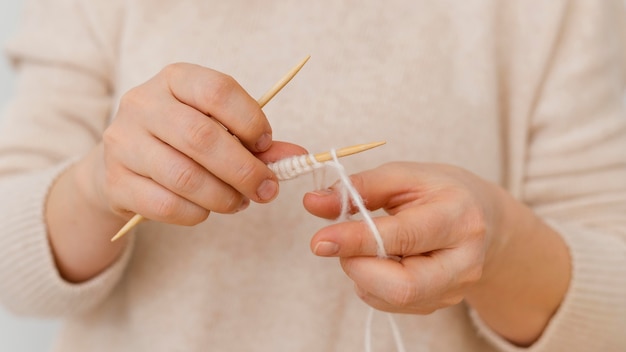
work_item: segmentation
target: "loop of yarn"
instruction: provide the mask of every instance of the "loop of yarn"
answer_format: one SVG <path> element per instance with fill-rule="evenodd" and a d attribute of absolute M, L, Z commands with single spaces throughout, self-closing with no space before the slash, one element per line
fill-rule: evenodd
<path fill-rule="evenodd" d="M 292 179 L 304 174 L 311 172 L 316 169 L 323 167 L 325 165 L 316 160 L 313 154 L 305 154 L 302 155 L 285 158 L 267 165 L 276 175 L 279 181 Z"/>
<path fill-rule="evenodd" d="M 357 207 L 369 229 L 377 244 L 377 256 L 382 259 L 389 258 L 386 253 L 381 235 L 364 203 L 362 198 L 352 183 L 343 166 L 339 161 L 335 149 L 330 150 L 333 160 L 323 163 L 318 162 L 312 154 L 305 155 L 286 158 L 267 165 L 276 175 L 279 180 L 286 180 L 295 178 L 320 168 L 326 165 L 332 167 L 337 170 L 342 185 L 341 192 L 342 205 L 340 219 L 347 219 L 350 206 L 350 201 Z M 391 313 L 387 313 L 388 318 L 398 352 L 405 352 L 405 350 L 399 329 Z M 373 320 L 374 308 L 370 308 L 366 322 L 365 333 L 365 352 L 371 352 L 371 329 Z"/>

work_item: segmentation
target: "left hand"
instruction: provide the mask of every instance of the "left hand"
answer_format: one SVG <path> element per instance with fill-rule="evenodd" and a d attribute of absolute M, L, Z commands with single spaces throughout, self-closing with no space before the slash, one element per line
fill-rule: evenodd
<path fill-rule="evenodd" d="M 377 249 L 376 241 L 365 223 L 361 221 L 349 221 L 331 225 L 317 232 L 311 240 L 312 251 L 319 256 L 339 257 L 344 271 L 354 281 L 357 294 L 370 306 L 383 311 L 418 314 L 428 314 L 438 309 L 459 303 L 471 288 L 484 280 L 489 265 L 505 235 L 499 223 L 503 190 L 465 170 L 446 165 L 395 162 L 350 177 L 369 210 L 384 209 L 389 215 L 374 218 L 388 255 L 399 258 L 383 260 L 376 257 Z M 340 213 L 339 192 L 332 187 L 330 190 L 308 193 L 304 199 L 305 208 L 317 217 L 336 218 Z"/>

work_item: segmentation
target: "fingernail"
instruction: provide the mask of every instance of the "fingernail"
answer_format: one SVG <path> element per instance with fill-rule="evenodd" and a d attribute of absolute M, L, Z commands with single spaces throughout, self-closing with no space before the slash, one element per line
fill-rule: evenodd
<path fill-rule="evenodd" d="M 337 254 L 339 251 L 339 245 L 335 243 L 327 241 L 322 241 L 318 242 L 314 249 L 313 253 L 319 256 L 331 256 Z"/>
<path fill-rule="evenodd" d="M 258 151 L 261 152 L 266 151 L 270 146 L 272 141 L 272 137 L 270 133 L 264 133 L 258 140 L 255 146 Z"/>
<path fill-rule="evenodd" d="M 261 200 L 265 200 L 264 201 L 272 199 L 274 197 L 278 190 L 278 186 L 277 182 L 269 179 L 265 179 L 257 190 L 257 194 Z"/>
<path fill-rule="evenodd" d="M 247 198 L 244 198 L 242 202 L 237 210 L 237 212 L 239 212 L 244 210 L 249 206 L 250 202 L 251 201 Z"/>

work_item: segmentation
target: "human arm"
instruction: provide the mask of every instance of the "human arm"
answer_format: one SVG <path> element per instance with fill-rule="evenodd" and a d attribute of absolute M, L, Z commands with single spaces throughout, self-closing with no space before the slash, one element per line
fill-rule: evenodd
<path fill-rule="evenodd" d="M 98 279 L 79 285 L 70 284 L 58 272 L 48 238 L 45 220 L 45 201 L 53 184 L 65 170 L 78 160 L 97 143 L 111 112 L 112 101 L 111 62 L 107 60 L 114 54 L 109 44 L 92 39 L 88 16 L 84 9 L 71 1 L 44 2 L 29 1 L 24 4 L 24 13 L 19 30 L 8 44 L 7 51 L 17 74 L 13 96 L 3 111 L 0 130 L 0 217 L 4 226 L 0 230 L 1 251 L 0 270 L 0 299 L 7 309 L 20 314 L 54 316 L 85 310 L 101 301 L 119 281 L 131 252 L 127 249 Z M 111 12 L 102 11 L 105 16 Z"/>
<path fill-rule="evenodd" d="M 376 259 L 376 242 L 364 223 L 359 221 L 336 224 L 319 231 L 311 241 L 312 251 L 318 255 L 340 257 L 343 269 L 355 283 L 358 294 L 366 302 L 377 309 L 394 312 L 424 314 L 466 300 L 502 335 L 519 344 L 530 344 L 536 339 L 560 304 L 569 284 L 570 263 L 567 249 L 561 238 L 526 207 L 513 199 L 502 189 L 463 170 L 444 165 L 409 163 L 392 163 L 353 176 L 352 181 L 361 192 L 370 209 L 384 209 L 389 215 L 375 219 L 388 255 L 400 257 L 400 261 Z M 337 194 L 324 192 L 308 194 L 305 199 L 306 208 L 318 215 L 331 218 L 339 214 Z"/>
<path fill-rule="evenodd" d="M 623 274 L 626 249 L 623 213 L 626 207 L 625 162 L 618 167 L 595 171 L 597 182 L 589 175 L 569 185 L 582 195 L 532 210 L 509 195 L 506 191 L 464 170 L 445 165 L 410 163 L 392 163 L 351 176 L 369 209 L 383 209 L 389 214 L 374 219 L 383 239 L 388 255 L 401 257 L 400 261 L 377 259 L 376 243 L 366 224 L 358 220 L 335 224 L 318 231 L 311 241 L 312 252 L 320 256 L 340 257 L 342 266 L 355 285 L 358 294 L 373 307 L 392 312 L 424 314 L 465 300 L 480 321 L 483 331 L 505 351 L 514 350 L 513 346 L 531 346 L 532 350 L 547 351 L 563 348 L 574 351 L 622 349 L 625 342 L 621 333 L 626 307 Z M 318 216 L 332 218 L 339 214 L 340 199 L 334 190 L 307 194 L 304 200 L 307 209 Z M 604 188 L 604 192 L 585 196 L 584 190 Z M 619 140 L 626 145 L 626 137 Z M 591 324 L 598 321 L 606 324 Z"/>
<path fill-rule="evenodd" d="M 104 173 L 100 170 L 104 156 L 102 135 L 115 111 L 115 62 L 120 22 L 124 17 L 122 3 L 94 2 L 60 0 L 55 2 L 33 1 L 27 4 L 25 25 L 9 47 L 11 58 L 19 72 L 16 92 L 2 120 L 0 144 L 0 193 L 2 197 L 0 212 L 3 227 L 0 231 L 1 250 L 0 269 L 0 298 L 8 309 L 22 314 L 37 315 L 69 315 L 88 310 L 106 297 L 122 276 L 133 249 L 123 242 L 112 244 L 108 241 L 133 212 L 140 212 L 150 218 L 155 218 L 150 211 L 116 202 L 114 211 L 97 185 Z M 252 157 L 256 166 L 281 155 L 282 151 L 294 149 L 276 142 L 276 147 Z M 114 118 L 116 126 L 128 119 Z M 256 110 L 259 105 L 247 96 Z M 121 157 L 127 156 L 128 151 L 120 151 Z M 172 222 L 183 221 L 184 215 Z M 240 140 L 249 141 L 242 134 Z M 228 134 L 228 141 L 235 139 Z"/>
<path fill-rule="evenodd" d="M 139 213 L 152 220 L 191 226 L 205 220 L 210 212 L 233 213 L 246 208 L 250 200 L 265 203 L 274 198 L 278 190 L 277 177 L 264 165 L 264 161 L 271 161 L 292 153 L 302 153 L 304 149 L 285 143 L 271 144 L 271 129 L 258 104 L 231 77 L 200 66 L 188 64 L 175 64 L 167 67 L 152 79 L 127 93 L 123 98 L 113 123 L 105 130 L 103 142 L 60 177 L 51 190 L 47 210 L 51 243 L 63 276 L 73 281 L 83 281 L 92 277 L 114 261 L 122 246 L 116 242 L 112 246 L 108 240 L 132 213 Z M 90 209 L 77 219 L 72 209 Z M 77 237 L 77 233 L 90 233 L 90 238 Z M 76 200 L 75 204 L 67 203 L 68 193 L 70 201 Z"/>
<path fill-rule="evenodd" d="M 511 178 L 504 183 L 519 204 L 512 207 L 523 214 L 531 210 L 541 229 L 520 237 L 519 249 L 534 243 L 553 257 L 551 246 L 541 243 L 547 238 L 560 249 L 566 244 L 571 268 L 568 287 L 558 307 L 536 341 L 527 349 L 533 351 L 555 351 L 623 350 L 626 342 L 623 332 L 626 323 L 625 250 L 626 178 L 626 149 L 623 98 L 623 57 L 618 53 L 624 48 L 618 33 L 623 10 L 616 2 L 563 1 L 555 4 L 562 19 L 554 38 L 534 38 L 523 25 L 535 20 L 538 25 L 543 25 L 534 5 L 523 6 L 524 2 L 510 2 L 512 21 L 508 21 L 514 36 L 503 35 L 506 58 L 503 67 L 506 98 L 503 102 L 503 114 L 511 114 L 504 119 L 509 136 L 517 136 L 514 144 L 506 144 L 505 173 Z M 490 316 L 491 312 L 471 297 L 471 291 L 467 290 L 466 298 L 479 333 L 502 351 L 526 350 L 515 345 L 529 344 L 525 339 L 516 340 L 502 330 L 503 325 Z M 520 250 L 519 254 L 505 257 L 510 265 L 528 257 Z M 319 195 L 307 195 L 306 206 L 318 208 Z M 518 276 L 508 274 L 507 268 L 495 266 L 509 279 L 519 280 Z M 557 281 L 549 283 L 548 297 L 554 283 L 562 282 L 565 276 L 557 276 Z M 318 238 L 326 229 L 313 238 L 312 249 L 316 248 Z M 558 269 L 560 261 L 555 261 L 547 268 Z M 530 285 L 518 293 L 529 296 Z M 488 278 L 489 268 L 484 268 L 481 278 Z M 368 203 L 370 190 L 361 190 Z M 547 237 L 536 238 L 544 229 Z"/>

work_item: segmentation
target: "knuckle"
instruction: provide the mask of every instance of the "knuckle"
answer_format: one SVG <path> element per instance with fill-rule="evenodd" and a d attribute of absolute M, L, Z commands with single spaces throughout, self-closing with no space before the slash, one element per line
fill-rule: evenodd
<path fill-rule="evenodd" d="M 235 173 L 235 182 L 239 184 L 246 184 L 252 182 L 256 178 L 257 174 L 257 169 L 255 161 L 256 159 L 251 158 L 247 158 L 243 163 L 239 165 Z"/>
<path fill-rule="evenodd" d="M 164 76 L 168 79 L 177 75 L 183 70 L 186 65 L 187 64 L 179 63 L 181 62 L 177 62 L 175 63 L 171 63 L 164 66 L 159 74 Z"/>
<path fill-rule="evenodd" d="M 394 217 L 391 223 L 390 230 L 392 234 L 392 242 L 391 247 L 395 254 L 400 255 L 405 255 L 418 254 L 414 252 L 416 252 L 418 248 L 418 234 L 413 231 L 402 226 L 402 225 L 398 219 Z"/>
<path fill-rule="evenodd" d="M 242 197 L 239 193 L 233 192 L 230 195 L 226 196 L 225 200 L 223 203 L 223 207 L 222 211 L 226 213 L 233 213 L 238 211 L 242 203 Z"/>
<path fill-rule="evenodd" d="M 173 188 L 176 193 L 191 193 L 197 190 L 200 186 L 200 176 L 198 170 L 194 166 L 190 165 L 179 165 L 175 164 L 170 167 L 170 175 L 171 183 Z"/>
<path fill-rule="evenodd" d="M 166 219 L 174 222 L 179 219 L 179 208 L 180 204 L 175 197 L 167 196 L 169 197 L 164 197 L 156 202 L 155 208 L 154 210 L 155 214 L 158 219 Z"/>
<path fill-rule="evenodd" d="M 187 134 L 188 136 L 187 142 L 190 148 L 199 152 L 200 153 L 204 153 L 214 148 L 219 138 L 219 130 L 217 125 L 208 119 L 206 122 L 199 124 L 189 125 Z"/>
<path fill-rule="evenodd" d="M 387 301 L 394 306 L 399 307 L 406 307 L 411 305 L 418 300 L 419 296 L 419 290 L 413 282 L 409 281 L 401 281 L 403 282 L 398 282 L 392 285 L 388 288 L 387 297 Z"/>
<path fill-rule="evenodd" d="M 225 74 L 220 74 L 214 79 L 210 85 L 205 85 L 197 90 L 198 94 L 197 101 L 205 102 L 212 107 L 225 105 L 229 100 L 231 95 L 237 86 L 237 83 L 233 77 Z"/>
<path fill-rule="evenodd" d="M 418 247 L 418 242 L 417 237 L 411 232 L 402 231 L 400 234 L 401 241 L 400 246 L 401 255 L 408 255 L 415 254 L 416 250 Z"/>
<path fill-rule="evenodd" d="M 143 105 L 146 100 L 145 96 L 140 86 L 129 89 L 120 99 L 119 108 L 120 111 L 130 110 L 134 107 L 139 105 Z"/>
<path fill-rule="evenodd" d="M 465 222 L 469 228 L 469 233 L 473 235 L 484 235 L 487 231 L 487 225 L 485 211 L 484 213 L 483 209 L 477 206 L 472 206 L 469 210 L 466 215 L 466 220 Z"/>
<path fill-rule="evenodd" d="M 245 119 L 241 128 L 238 128 L 237 133 L 237 137 L 241 139 L 243 143 L 248 143 L 255 148 L 257 148 L 256 143 L 264 133 L 271 133 L 272 129 L 267 120 L 266 116 L 258 107 L 254 110 L 247 114 L 240 116 L 240 118 Z"/>
<path fill-rule="evenodd" d="M 265 131 L 265 124 L 266 118 L 263 112 L 260 108 L 253 110 L 249 116 L 241 116 L 246 119 L 243 133 L 254 134 L 259 134 Z"/>

